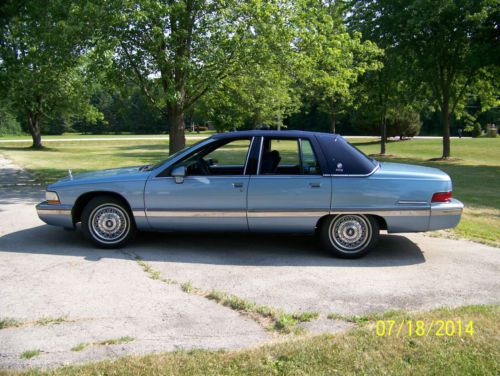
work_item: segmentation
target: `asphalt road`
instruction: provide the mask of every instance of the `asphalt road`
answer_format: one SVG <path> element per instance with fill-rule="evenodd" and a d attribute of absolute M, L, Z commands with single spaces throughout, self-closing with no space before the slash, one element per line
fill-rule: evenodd
<path fill-rule="evenodd" d="M 42 192 L 32 188 L 6 185 L 0 190 L 0 319 L 13 318 L 28 324 L 0 330 L 0 368 L 13 367 L 48 366 L 88 361 L 129 354 L 140 354 L 184 348 L 237 348 L 253 346 L 273 339 L 272 335 L 255 322 L 231 310 L 199 296 L 184 293 L 178 286 L 151 279 L 133 259 L 136 254 L 165 277 L 181 283 L 190 281 L 192 285 L 206 290 L 217 289 L 260 303 L 283 309 L 289 312 L 318 311 L 323 318 L 307 325 L 312 332 L 344 329 L 342 322 L 329 324 L 324 318 L 330 312 L 349 315 L 392 309 L 424 310 L 435 307 L 500 302 L 500 249 L 468 242 L 434 238 L 422 235 L 383 235 L 376 249 L 364 259 L 342 260 L 330 257 L 311 237 L 227 234 L 141 234 L 131 246 L 121 251 L 105 251 L 92 248 L 78 232 L 71 232 L 45 225 L 37 219 L 33 203 L 42 198 Z M 0 172 L 0 181 L 7 181 L 14 173 L 18 179 L 29 178 L 5 163 L 2 170 L 12 169 L 9 174 Z M 40 325 L 35 322 L 45 317 L 64 318 L 61 324 Z M 97 343 L 130 336 L 131 342 L 105 346 Z M 25 350 L 42 350 L 40 355 L 30 359 L 19 358 Z M 81 343 L 92 344 L 81 351 L 70 350 Z"/>

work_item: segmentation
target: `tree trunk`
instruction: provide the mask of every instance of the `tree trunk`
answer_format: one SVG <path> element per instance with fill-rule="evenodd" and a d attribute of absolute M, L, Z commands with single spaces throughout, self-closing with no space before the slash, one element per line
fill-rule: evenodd
<path fill-rule="evenodd" d="M 184 119 L 184 112 L 182 109 L 182 107 L 177 104 L 173 104 L 168 106 L 167 111 L 167 118 L 169 129 L 169 153 L 172 154 L 180 150 L 185 147 Z"/>
<path fill-rule="evenodd" d="M 449 109 L 449 98 L 445 97 L 443 103 L 441 111 L 442 118 L 443 134 L 443 149 L 442 158 L 445 159 L 449 158 L 451 156 L 450 145 L 450 126 L 449 122 L 450 118 Z"/>
<path fill-rule="evenodd" d="M 380 153 L 381 155 L 385 155 L 386 151 L 387 133 L 387 128 L 385 112 L 381 123 L 381 136 Z"/>
<path fill-rule="evenodd" d="M 336 133 L 336 118 L 335 114 L 331 114 L 331 120 L 330 127 L 331 133 Z"/>
<path fill-rule="evenodd" d="M 32 147 L 38 149 L 42 148 L 40 125 L 41 115 L 39 114 L 34 114 L 30 113 L 28 116 L 28 123 L 33 142 Z"/>

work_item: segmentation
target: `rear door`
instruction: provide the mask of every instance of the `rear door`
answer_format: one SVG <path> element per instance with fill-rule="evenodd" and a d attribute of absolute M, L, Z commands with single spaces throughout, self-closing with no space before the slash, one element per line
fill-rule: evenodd
<path fill-rule="evenodd" d="M 318 221 L 323 216 L 329 214 L 331 201 L 331 177 L 323 176 L 322 172 L 326 167 L 322 166 L 319 149 L 314 138 L 290 138 L 264 137 L 262 142 L 257 174 L 250 177 L 248 196 L 248 222 L 250 231 L 266 231 L 273 232 L 278 231 L 312 233 Z"/>

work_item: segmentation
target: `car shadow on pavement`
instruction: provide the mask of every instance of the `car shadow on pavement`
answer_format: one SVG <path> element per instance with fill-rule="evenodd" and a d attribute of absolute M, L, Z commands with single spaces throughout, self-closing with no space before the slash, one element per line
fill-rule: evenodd
<path fill-rule="evenodd" d="M 102 258 L 116 258 L 125 259 L 138 255 L 145 261 L 161 261 L 171 263 L 190 263 L 224 265 L 285 266 L 364 267 L 399 266 L 419 264 L 425 262 L 424 254 L 417 244 L 402 235 L 382 235 L 376 247 L 366 256 L 360 259 L 349 260 L 332 257 L 330 253 L 322 248 L 317 239 L 313 236 L 291 235 L 204 233 L 153 233 L 141 232 L 129 246 L 121 250 L 104 250 L 95 248 L 84 239 L 80 231 L 67 231 L 47 225 L 40 226 L 9 233 L 0 237 L 0 252 L 10 252 L 39 254 L 66 255 L 82 257 L 87 260 L 98 261 Z"/>

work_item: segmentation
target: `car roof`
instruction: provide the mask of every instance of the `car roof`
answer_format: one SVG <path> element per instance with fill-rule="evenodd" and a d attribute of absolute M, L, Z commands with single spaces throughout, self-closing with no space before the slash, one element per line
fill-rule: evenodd
<path fill-rule="evenodd" d="M 282 131 L 272 130 L 248 130 L 244 131 L 238 131 L 214 134 L 211 138 L 218 139 L 236 138 L 245 137 L 256 137 L 260 136 L 269 137 L 290 137 L 292 138 L 318 136 L 316 137 L 328 137 L 334 139 L 338 137 L 337 134 L 318 132 L 314 132 L 294 130 L 286 130 Z"/>

